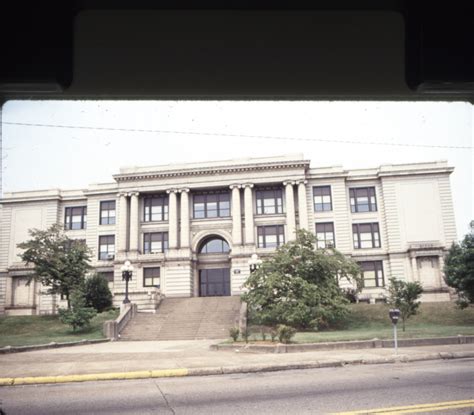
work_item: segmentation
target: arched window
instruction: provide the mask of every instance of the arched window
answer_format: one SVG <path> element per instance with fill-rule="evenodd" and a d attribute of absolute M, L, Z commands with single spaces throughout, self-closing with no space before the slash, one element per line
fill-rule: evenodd
<path fill-rule="evenodd" d="M 228 243 L 223 239 L 219 237 L 210 237 L 202 242 L 199 252 L 204 254 L 209 253 L 228 253 L 230 249 Z"/>

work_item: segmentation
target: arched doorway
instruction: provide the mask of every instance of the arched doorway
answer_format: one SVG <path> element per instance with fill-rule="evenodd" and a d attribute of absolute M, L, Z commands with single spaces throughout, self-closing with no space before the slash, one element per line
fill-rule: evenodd
<path fill-rule="evenodd" d="M 230 247 L 226 240 L 220 236 L 212 235 L 203 239 L 199 244 L 197 253 L 198 261 L 198 295 L 202 297 L 213 296 L 231 296 L 230 266 L 229 259 Z"/>

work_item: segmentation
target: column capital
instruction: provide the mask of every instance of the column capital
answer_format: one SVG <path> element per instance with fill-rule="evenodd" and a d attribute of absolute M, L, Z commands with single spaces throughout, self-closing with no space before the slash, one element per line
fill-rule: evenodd
<path fill-rule="evenodd" d="M 239 184 L 232 184 L 229 187 L 232 191 L 234 188 L 239 189 L 243 187 L 243 186 Z"/>
<path fill-rule="evenodd" d="M 171 188 L 173 189 L 167 189 L 166 192 L 168 194 L 175 193 L 175 194 L 179 192 L 179 189 L 175 188 Z"/>
<path fill-rule="evenodd" d="M 291 185 L 295 185 L 296 183 L 295 181 L 287 180 L 289 181 L 284 181 L 283 184 L 285 186 Z"/>
<path fill-rule="evenodd" d="M 126 192 L 118 192 L 117 195 L 119 197 L 127 197 L 128 195 L 128 193 Z"/>
<path fill-rule="evenodd" d="M 178 189 L 177 192 L 182 193 L 189 193 L 190 191 L 190 189 L 188 188 L 180 188 L 182 189 Z"/>
<path fill-rule="evenodd" d="M 243 188 L 247 188 L 247 187 L 251 189 L 252 188 L 254 187 L 254 184 L 250 183 L 245 183 L 240 186 Z"/>
<path fill-rule="evenodd" d="M 305 185 L 309 182 L 305 179 L 300 179 L 299 181 L 298 179 L 296 183 L 299 185 L 301 184 Z"/>
<path fill-rule="evenodd" d="M 128 195 L 129 196 L 131 197 L 134 196 L 138 197 L 139 196 L 139 192 L 137 191 L 132 191 L 134 192 L 129 192 Z"/>

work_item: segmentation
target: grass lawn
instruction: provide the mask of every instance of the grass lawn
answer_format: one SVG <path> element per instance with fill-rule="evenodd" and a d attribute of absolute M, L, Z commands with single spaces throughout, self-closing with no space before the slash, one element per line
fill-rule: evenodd
<path fill-rule="evenodd" d="M 391 339 L 393 335 L 392 325 L 388 316 L 389 305 L 383 304 L 369 305 L 365 304 L 352 304 L 350 315 L 344 326 L 339 329 L 310 332 L 297 332 L 292 342 L 303 343 L 356 340 L 363 340 L 376 338 L 383 339 Z M 452 303 L 422 303 L 420 307 L 418 314 L 410 318 L 406 324 L 406 332 L 402 331 L 401 320 L 398 325 L 398 338 L 414 338 L 465 335 L 474 335 L 474 306 L 461 310 Z M 261 340 L 261 336 L 257 332 L 251 336 L 250 340 Z"/>
<path fill-rule="evenodd" d="M 102 331 L 102 326 L 104 321 L 114 319 L 118 316 L 118 310 L 112 310 L 97 315 L 91 322 L 91 326 L 87 329 L 73 333 L 71 327 L 64 324 L 59 320 L 58 316 L 9 316 L 0 318 L 0 348 L 8 345 L 13 346 L 29 345 L 46 344 L 52 342 L 64 342 L 75 341 L 85 339 L 99 339 L 104 338 Z"/>

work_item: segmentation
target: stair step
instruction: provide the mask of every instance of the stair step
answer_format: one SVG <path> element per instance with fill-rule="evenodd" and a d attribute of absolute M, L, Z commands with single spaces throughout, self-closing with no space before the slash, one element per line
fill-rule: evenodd
<path fill-rule="evenodd" d="M 164 299 L 155 313 L 145 312 L 139 312 L 128 324 L 121 334 L 121 340 L 179 340 L 202 339 L 219 339 L 227 337 L 229 328 L 235 326 L 240 312 L 240 297 L 189 297 L 187 298 L 176 298 Z"/>

